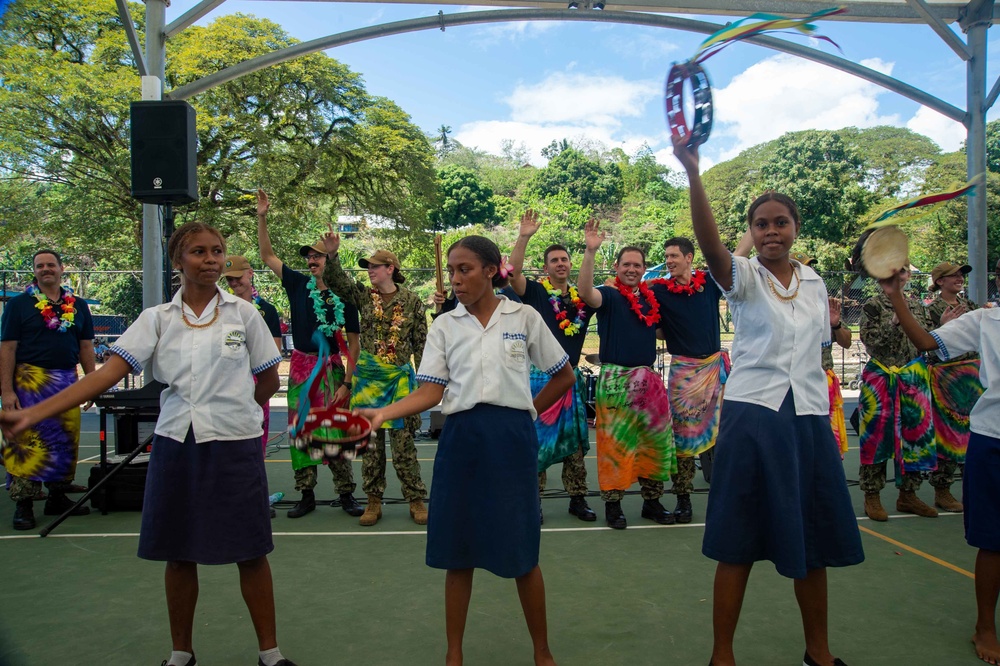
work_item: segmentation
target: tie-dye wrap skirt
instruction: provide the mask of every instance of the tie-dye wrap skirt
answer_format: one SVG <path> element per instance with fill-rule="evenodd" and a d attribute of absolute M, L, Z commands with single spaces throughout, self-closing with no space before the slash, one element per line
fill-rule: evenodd
<path fill-rule="evenodd" d="M 677 470 L 676 455 L 673 438 L 671 412 L 667 391 L 661 376 L 648 367 L 627 367 L 604 363 L 601 368 L 597 389 L 596 412 L 598 475 L 601 490 L 625 490 L 640 478 L 667 481 Z"/>
<path fill-rule="evenodd" d="M 539 414 L 534 423 L 539 442 L 538 463 L 538 472 L 540 473 L 581 449 L 585 453 L 589 451 L 589 434 L 584 397 L 586 386 L 584 376 L 578 368 L 574 368 L 575 383 L 564 395 L 545 411 Z M 534 398 L 550 380 L 550 376 L 532 365 L 530 375 L 531 393 Z"/>
<path fill-rule="evenodd" d="M 417 383 L 414 371 L 410 362 L 400 366 L 389 363 L 366 351 L 362 351 L 359 356 L 352 380 L 351 408 L 383 408 L 400 400 L 410 394 L 415 388 Z M 405 427 L 404 418 L 383 422 L 381 429 L 401 429 Z"/>
<path fill-rule="evenodd" d="M 933 422 L 938 456 L 960 463 L 964 463 L 970 435 L 970 412 L 984 391 L 979 378 L 979 359 L 934 364 L 930 366 L 931 390 L 933 405 Z"/>
<path fill-rule="evenodd" d="M 903 472 L 933 471 L 937 465 L 936 445 L 931 403 L 930 372 L 924 358 L 918 358 L 903 367 L 887 367 L 872 358 L 863 369 L 859 400 L 861 459 L 861 464 L 877 464 L 892 459 Z"/>
<path fill-rule="evenodd" d="M 288 422 L 290 427 L 298 410 L 300 397 L 305 398 L 302 394 L 302 388 L 319 359 L 315 356 L 293 350 L 290 362 L 287 397 L 288 411 Z M 311 405 L 315 407 L 323 407 L 331 401 L 336 389 L 346 376 L 339 355 L 332 355 L 333 364 L 329 371 L 316 378 L 320 385 L 320 394 L 324 400 L 324 405 Z M 323 460 L 313 460 L 307 451 L 301 451 L 292 445 L 290 452 L 293 469 L 298 470 L 321 464 Z M 317 428 L 312 434 L 319 439 L 336 439 L 343 436 L 343 432 L 335 429 Z"/>
<path fill-rule="evenodd" d="M 75 407 L 54 417 L 43 420 L 25 431 L 12 441 L 4 439 L 2 454 L 3 463 L 8 473 L 15 476 L 41 482 L 71 481 L 75 476 L 79 445 L 81 411 L 79 407 Z M 52 396 L 76 382 L 77 378 L 76 369 L 47 369 L 23 363 L 15 365 L 14 380 L 14 390 L 22 408 L 30 407 Z"/>
<path fill-rule="evenodd" d="M 831 425 L 842 460 L 848 449 L 848 440 L 844 410 L 844 404 L 839 376 L 831 369 L 827 369 L 826 373 L 829 396 Z"/>
<path fill-rule="evenodd" d="M 673 427 L 673 437 L 678 457 L 694 457 L 714 447 L 718 432 L 723 387 L 728 377 L 731 365 L 728 353 L 722 351 L 702 359 L 672 355 L 668 381 Z"/>

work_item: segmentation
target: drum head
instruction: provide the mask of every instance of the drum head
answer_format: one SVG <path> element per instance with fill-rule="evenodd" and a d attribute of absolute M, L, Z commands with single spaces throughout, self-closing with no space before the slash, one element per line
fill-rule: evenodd
<path fill-rule="evenodd" d="M 861 247 L 860 257 L 862 271 L 877 279 L 887 279 L 896 274 L 900 269 L 909 265 L 908 248 L 908 240 L 905 234 L 896 226 L 886 226 L 866 232 L 868 237 L 860 241 Z"/>

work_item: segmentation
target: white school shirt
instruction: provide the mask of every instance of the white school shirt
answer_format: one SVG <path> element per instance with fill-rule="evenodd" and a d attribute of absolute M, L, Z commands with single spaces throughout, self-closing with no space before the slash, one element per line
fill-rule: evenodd
<path fill-rule="evenodd" d="M 171 302 L 145 309 L 110 350 L 126 360 L 137 375 L 151 361 L 153 378 L 166 384 L 160 398 L 160 412 L 155 429 L 156 434 L 183 442 L 191 426 L 197 442 L 251 439 L 262 435 L 263 410 L 254 400 L 254 384 L 251 376 L 279 363 L 281 358 L 264 321 L 252 303 L 220 291 L 198 318 L 183 304 L 179 290 Z M 181 307 L 193 324 L 205 324 L 213 318 L 216 302 L 219 306 L 219 319 L 212 325 L 202 329 L 189 328 L 182 320 Z"/>
<path fill-rule="evenodd" d="M 724 399 L 756 404 L 778 411 L 789 389 L 793 392 L 796 415 L 829 415 L 829 397 L 825 372 L 818 361 L 823 347 L 831 345 L 828 298 L 824 282 L 813 269 L 791 260 L 799 276 L 799 281 L 793 278 L 787 290 L 756 258 L 750 259 L 732 256 L 732 289 L 723 292 L 733 314 L 735 334 L 731 355 L 732 369 L 726 383 Z M 793 293 L 798 282 L 798 295 L 793 301 L 783 302 L 772 294 L 768 284 L 768 276 L 772 280 L 776 291 L 785 297 Z"/>
<path fill-rule="evenodd" d="M 419 382 L 432 382 L 445 386 L 441 411 L 447 415 L 467 410 L 481 403 L 485 403 L 529 411 L 532 419 L 536 418 L 530 387 L 529 367 L 533 364 L 551 376 L 557 372 L 570 360 L 544 322 L 540 314 L 532 308 L 500 296 L 501 300 L 485 327 L 460 302 L 454 310 L 441 314 L 430 327 L 417 376 Z"/>
<path fill-rule="evenodd" d="M 970 412 L 970 430 L 976 433 L 1000 439 L 1000 308 L 983 308 L 966 313 L 929 333 L 938 344 L 938 355 L 943 360 L 969 352 L 977 352 L 980 356 L 979 378 L 985 390 Z"/>

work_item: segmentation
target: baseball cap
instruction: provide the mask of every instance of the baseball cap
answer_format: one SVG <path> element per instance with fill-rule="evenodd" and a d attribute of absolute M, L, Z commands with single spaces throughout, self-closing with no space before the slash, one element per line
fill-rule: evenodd
<path fill-rule="evenodd" d="M 245 257 L 238 255 L 232 255 L 225 258 L 223 276 L 226 277 L 241 277 L 246 271 L 252 268 Z"/>
<path fill-rule="evenodd" d="M 792 252 L 790 255 L 791 258 L 805 266 L 812 266 L 816 260 L 808 255 L 802 252 Z"/>
<path fill-rule="evenodd" d="M 972 271 L 971 266 L 955 264 L 948 262 L 942 262 L 933 268 L 931 272 L 931 290 L 936 290 L 940 288 L 936 283 L 938 279 L 958 273 L 965 275 Z"/>
<path fill-rule="evenodd" d="M 327 254 L 325 246 L 321 243 L 316 244 L 311 246 L 307 245 L 303 245 L 299 250 L 300 256 L 305 257 L 314 252 L 325 256 Z"/>

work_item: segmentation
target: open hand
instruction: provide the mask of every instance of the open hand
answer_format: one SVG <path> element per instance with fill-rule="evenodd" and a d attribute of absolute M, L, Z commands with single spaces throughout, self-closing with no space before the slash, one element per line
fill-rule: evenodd
<path fill-rule="evenodd" d="M 835 327 L 841 323 L 841 318 L 842 314 L 841 309 L 841 303 L 839 299 L 834 297 L 829 297 L 828 299 L 830 319 L 831 326 Z"/>
<path fill-rule="evenodd" d="M 340 241 L 340 236 L 333 228 L 332 223 L 327 223 L 328 231 L 322 235 L 322 241 L 325 247 L 327 254 L 331 256 L 335 255 L 339 251 Z"/>
<path fill-rule="evenodd" d="M 270 205 L 268 196 L 263 189 L 258 188 L 257 193 L 257 216 L 266 215 L 269 210 Z"/>
<path fill-rule="evenodd" d="M 592 219 L 585 224 L 585 246 L 587 250 L 596 251 L 602 244 L 606 236 L 606 232 L 599 229 L 599 222 Z"/>
<path fill-rule="evenodd" d="M 537 212 L 529 208 L 522 216 L 520 222 L 519 233 L 520 235 L 529 237 L 533 235 L 537 232 L 541 225 Z"/>
<path fill-rule="evenodd" d="M 960 303 L 953 306 L 947 307 L 942 313 L 940 321 L 942 325 L 959 317 L 967 312 L 967 308 Z"/>

